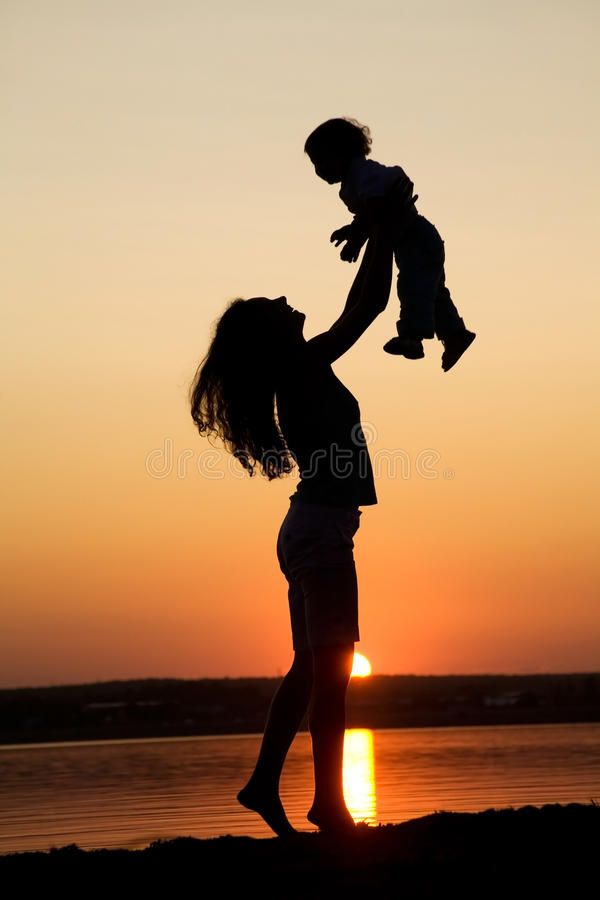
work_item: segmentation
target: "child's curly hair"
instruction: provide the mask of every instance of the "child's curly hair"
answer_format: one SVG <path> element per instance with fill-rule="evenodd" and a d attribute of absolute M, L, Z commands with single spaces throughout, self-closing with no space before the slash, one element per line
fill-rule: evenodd
<path fill-rule="evenodd" d="M 323 152 L 349 159 L 358 156 L 366 156 L 370 154 L 372 141 L 369 127 L 360 124 L 357 120 L 347 117 L 330 119 L 318 126 L 308 137 L 305 143 L 304 150 L 312 160 L 319 157 Z"/>

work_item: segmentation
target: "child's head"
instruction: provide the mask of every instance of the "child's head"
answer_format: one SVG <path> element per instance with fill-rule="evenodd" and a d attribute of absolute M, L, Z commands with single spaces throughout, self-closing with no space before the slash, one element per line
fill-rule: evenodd
<path fill-rule="evenodd" d="M 317 175 L 330 183 L 342 181 L 352 160 L 357 157 L 365 157 L 371 152 L 371 137 L 369 128 L 350 118 L 335 118 L 326 121 L 320 125 L 310 134 L 305 143 L 304 149 L 314 166 Z"/>

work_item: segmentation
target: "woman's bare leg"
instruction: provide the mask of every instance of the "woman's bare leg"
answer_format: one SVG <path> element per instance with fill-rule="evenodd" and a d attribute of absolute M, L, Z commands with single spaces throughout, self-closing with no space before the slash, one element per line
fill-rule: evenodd
<path fill-rule="evenodd" d="M 287 818 L 279 797 L 279 782 L 286 756 L 309 706 L 313 682 L 313 660 L 311 650 L 295 652 L 294 661 L 275 694 L 271 703 L 259 754 L 254 771 L 246 785 L 237 795 L 238 802 L 259 813 L 276 834 L 284 835 L 295 831 Z"/>
<path fill-rule="evenodd" d="M 333 830 L 354 826 L 354 821 L 346 805 L 343 792 L 343 753 L 345 729 L 345 700 L 353 663 L 354 643 L 316 648 L 313 652 L 314 670 L 314 680 L 312 700 L 309 713 L 309 725 L 313 747 L 315 782 L 315 792 L 313 804 L 307 815 L 308 819 L 323 830 Z"/>

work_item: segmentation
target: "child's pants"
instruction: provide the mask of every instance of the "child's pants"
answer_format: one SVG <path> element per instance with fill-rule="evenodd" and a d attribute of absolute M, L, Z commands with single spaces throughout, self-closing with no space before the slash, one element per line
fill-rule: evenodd
<path fill-rule="evenodd" d="M 465 325 L 452 301 L 449 291 L 445 284 L 444 264 L 445 260 L 444 242 L 434 225 L 420 214 L 407 233 L 395 248 L 394 255 L 399 271 L 397 282 L 397 290 L 401 308 L 397 329 L 399 337 L 436 338 L 443 340 L 451 333 L 464 330 Z"/>

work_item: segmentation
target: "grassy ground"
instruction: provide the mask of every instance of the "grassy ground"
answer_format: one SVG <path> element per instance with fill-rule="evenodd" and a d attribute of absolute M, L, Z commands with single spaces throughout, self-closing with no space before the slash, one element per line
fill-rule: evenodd
<path fill-rule="evenodd" d="M 141 851 L 111 850 L 81 851 L 75 844 L 45 852 L 28 852 L 0 857 L 0 884 L 16 886 L 4 896 L 19 896 L 30 887 L 83 897 L 110 892 L 114 896 L 136 896 L 139 890 L 175 897 L 191 893 L 194 897 L 295 898 L 342 898 L 401 898 L 405 900 L 432 898 L 506 898 L 512 900 L 562 897 L 568 900 L 598 896 L 600 885 L 600 805 L 594 803 L 499 809 L 476 813 L 440 812 L 396 825 L 370 827 L 361 824 L 351 836 L 341 839 L 317 833 L 305 833 L 289 838 L 260 839 L 228 836 L 203 840 L 187 838 L 155 842 Z"/>

